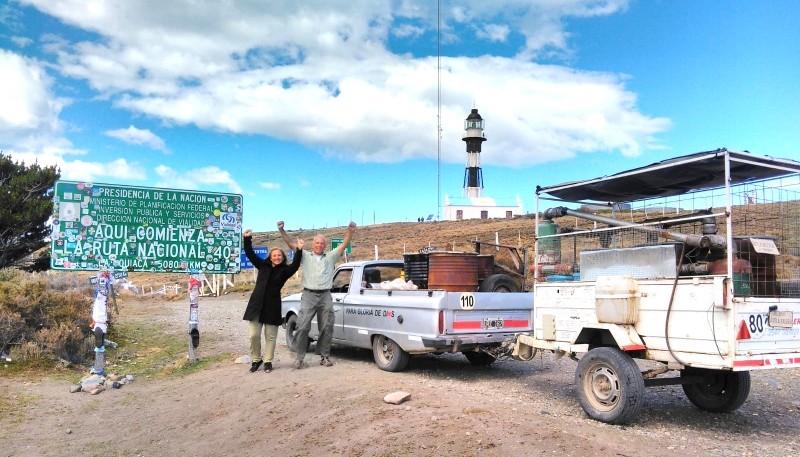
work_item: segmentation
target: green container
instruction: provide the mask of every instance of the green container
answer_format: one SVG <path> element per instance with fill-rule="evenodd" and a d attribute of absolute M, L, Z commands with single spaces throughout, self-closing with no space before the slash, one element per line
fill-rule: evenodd
<path fill-rule="evenodd" d="M 750 279 L 751 281 L 751 273 L 733 273 L 734 291 L 734 296 L 750 296 L 751 292 Z"/>
<path fill-rule="evenodd" d="M 556 235 L 558 230 L 558 225 L 551 221 L 544 221 L 538 224 L 538 248 L 539 262 L 547 264 L 556 264 L 561 262 L 561 238 L 551 235 Z"/>

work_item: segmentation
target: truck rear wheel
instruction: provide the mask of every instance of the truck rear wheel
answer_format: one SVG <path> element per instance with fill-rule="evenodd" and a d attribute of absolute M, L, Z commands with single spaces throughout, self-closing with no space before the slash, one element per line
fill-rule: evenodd
<path fill-rule="evenodd" d="M 644 382 L 642 374 L 634 360 L 626 353 L 617 348 L 607 347 L 600 347 L 591 350 L 582 357 L 577 368 L 575 379 L 580 404 L 586 413 L 593 419 L 610 424 L 625 424 L 633 420 L 638 414 L 644 399 Z"/>
<path fill-rule="evenodd" d="M 681 371 L 681 377 L 696 376 L 703 376 L 703 382 L 694 384 L 683 384 L 682 387 L 689 401 L 701 410 L 718 413 L 734 411 L 742 405 L 748 397 L 751 384 L 749 372 L 737 372 L 717 370 L 695 369 L 690 368 Z"/>
<path fill-rule="evenodd" d="M 519 284 L 511 276 L 504 274 L 494 274 L 485 278 L 479 285 L 479 292 L 502 292 L 506 293 L 519 292 L 520 290 Z"/>
<path fill-rule="evenodd" d="M 407 366 L 409 359 L 409 354 L 404 350 L 395 342 L 391 339 L 382 335 L 377 335 L 373 341 L 373 354 L 375 362 L 380 369 L 391 372 L 401 371 Z"/>
<path fill-rule="evenodd" d="M 479 351 L 465 351 L 462 352 L 467 359 L 472 365 L 477 366 L 488 366 L 496 361 L 496 357 L 490 353 Z"/>

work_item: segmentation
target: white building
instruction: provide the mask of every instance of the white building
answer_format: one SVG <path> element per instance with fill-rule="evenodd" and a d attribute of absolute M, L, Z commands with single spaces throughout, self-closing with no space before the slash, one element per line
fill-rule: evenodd
<path fill-rule="evenodd" d="M 524 214 L 523 203 L 519 196 L 510 201 L 497 202 L 494 198 L 488 197 L 455 197 L 451 199 L 449 196 L 445 196 L 444 203 L 444 220 L 488 219 L 493 218 L 510 218 Z"/>

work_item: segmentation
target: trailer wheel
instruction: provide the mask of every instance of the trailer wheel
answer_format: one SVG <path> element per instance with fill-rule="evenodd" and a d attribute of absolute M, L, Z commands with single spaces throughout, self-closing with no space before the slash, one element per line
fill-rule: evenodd
<path fill-rule="evenodd" d="M 690 402 L 700 409 L 705 411 L 718 413 L 734 411 L 745 402 L 749 394 L 751 383 L 749 372 L 738 372 L 717 370 L 695 369 L 689 368 L 681 371 L 681 377 L 700 376 L 704 378 L 703 382 L 694 384 L 682 384 L 683 390 Z"/>
<path fill-rule="evenodd" d="M 373 354 L 375 362 L 380 369 L 391 372 L 401 371 L 407 366 L 409 359 L 409 354 L 399 346 L 396 342 L 389 338 L 382 335 L 377 335 L 373 341 Z"/>
<path fill-rule="evenodd" d="M 472 365 L 477 366 L 488 366 L 496 361 L 496 357 L 490 353 L 479 351 L 464 351 L 463 354 Z"/>
<path fill-rule="evenodd" d="M 286 333 L 285 333 L 287 345 L 292 352 L 297 352 L 297 326 L 298 317 L 296 314 L 292 314 L 287 320 L 286 325 Z M 311 341 L 309 338 L 308 342 L 308 346 L 306 348 L 306 353 L 310 345 Z"/>
<path fill-rule="evenodd" d="M 642 374 L 634 360 L 627 354 L 619 349 L 610 347 L 599 347 L 591 350 L 582 357 L 577 368 L 575 379 L 580 404 L 586 413 L 593 419 L 610 424 L 625 424 L 633 420 L 638 414 L 644 399 L 644 382 Z"/>
<path fill-rule="evenodd" d="M 499 292 L 508 293 L 519 292 L 520 290 L 519 284 L 511 276 L 504 274 L 494 274 L 487 277 L 480 283 L 479 292 Z"/>

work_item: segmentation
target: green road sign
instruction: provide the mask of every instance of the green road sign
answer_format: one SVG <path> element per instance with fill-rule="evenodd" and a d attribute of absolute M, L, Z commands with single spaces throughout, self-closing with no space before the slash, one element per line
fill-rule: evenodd
<path fill-rule="evenodd" d="M 343 239 L 338 237 L 336 238 L 331 238 L 331 250 L 335 249 L 340 245 L 343 243 Z M 344 252 L 348 254 L 352 253 L 352 245 L 353 244 L 349 243 L 346 247 Z"/>
<path fill-rule="evenodd" d="M 137 187 L 93 183 L 58 181 L 55 186 L 51 241 L 51 268 L 66 270 L 114 270 L 161 272 L 186 272 L 237 273 L 240 269 L 243 200 L 241 195 L 170 189 Z"/>

